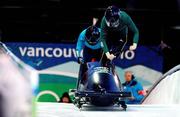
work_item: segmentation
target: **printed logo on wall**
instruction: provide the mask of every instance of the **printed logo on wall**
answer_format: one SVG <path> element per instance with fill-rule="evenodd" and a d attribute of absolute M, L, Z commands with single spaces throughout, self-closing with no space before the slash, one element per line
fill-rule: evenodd
<path fill-rule="evenodd" d="M 57 44 L 37 43 L 6 43 L 6 44 L 11 51 L 18 57 L 23 61 L 38 70 L 41 70 L 67 62 L 72 61 L 76 61 L 76 55 L 75 44 Z M 157 71 L 162 72 L 162 67 L 163 59 L 160 48 L 159 47 L 155 47 L 149 46 L 151 47 L 143 46 L 139 46 L 136 51 L 125 50 L 119 57 L 119 59 L 116 59 L 115 62 L 116 65 L 122 68 L 126 68 L 130 66 L 137 65 L 141 65 L 146 66 Z"/>

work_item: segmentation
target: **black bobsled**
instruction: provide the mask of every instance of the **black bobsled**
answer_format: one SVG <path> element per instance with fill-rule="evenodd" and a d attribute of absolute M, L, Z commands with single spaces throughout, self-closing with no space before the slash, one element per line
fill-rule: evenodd
<path fill-rule="evenodd" d="M 77 89 L 69 91 L 72 92 L 70 93 L 74 92 L 75 99 L 74 100 L 74 104 L 79 108 L 81 108 L 83 104 L 91 104 L 97 106 L 112 106 L 116 104 L 120 106 L 125 110 L 126 110 L 127 106 L 124 100 L 126 98 L 131 96 L 131 93 L 129 92 L 123 92 L 123 89 L 119 78 L 115 71 L 115 68 L 113 67 L 105 67 L 100 64 L 100 62 L 88 62 L 87 64 L 86 62 L 87 68 L 87 70 L 80 81 L 77 82 Z"/>

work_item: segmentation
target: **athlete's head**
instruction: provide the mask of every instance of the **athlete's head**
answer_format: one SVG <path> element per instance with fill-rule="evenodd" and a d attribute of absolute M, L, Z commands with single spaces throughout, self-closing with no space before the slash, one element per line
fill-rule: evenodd
<path fill-rule="evenodd" d="M 120 9 L 118 7 L 114 6 L 110 6 L 106 9 L 105 14 L 105 20 L 108 27 L 113 27 L 114 28 L 119 26 L 119 22 L 120 16 L 119 17 Z"/>
<path fill-rule="evenodd" d="M 100 33 L 99 29 L 95 26 L 89 26 L 86 30 L 85 37 L 86 35 L 86 41 L 89 43 L 87 44 L 93 45 L 97 44 L 100 38 Z"/>

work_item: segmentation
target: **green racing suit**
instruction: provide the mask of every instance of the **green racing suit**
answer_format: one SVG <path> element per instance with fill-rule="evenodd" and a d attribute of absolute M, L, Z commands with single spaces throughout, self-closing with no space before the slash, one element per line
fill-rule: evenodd
<path fill-rule="evenodd" d="M 127 39 L 128 29 L 133 32 L 134 36 L 133 34 L 133 43 L 136 43 L 137 45 L 139 38 L 139 32 L 136 26 L 129 15 L 125 12 L 124 11 L 120 11 L 119 15 L 120 19 L 119 18 L 119 23 L 118 27 L 114 28 L 110 27 L 108 27 L 105 20 L 105 15 L 102 19 L 101 24 L 101 33 L 100 37 L 101 41 L 101 45 L 103 49 L 104 53 L 109 52 L 109 49 L 114 45 L 118 46 L 118 41 L 122 39 Z"/>

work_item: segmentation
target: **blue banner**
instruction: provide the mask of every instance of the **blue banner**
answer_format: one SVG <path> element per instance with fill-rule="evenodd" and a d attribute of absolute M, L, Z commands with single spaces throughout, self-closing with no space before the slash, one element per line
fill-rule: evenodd
<path fill-rule="evenodd" d="M 6 43 L 6 44 L 11 51 L 18 57 L 23 61 L 38 70 L 41 70 L 70 61 L 76 61 L 76 59 L 75 44 L 64 44 L 36 43 Z M 138 46 L 137 50 L 136 51 L 132 51 L 126 50 L 119 56 L 119 59 L 116 59 L 115 62 L 116 65 L 122 68 L 125 68 L 136 65 L 141 65 L 146 66 L 157 71 L 162 72 L 163 59 L 160 48 L 159 47 L 147 46 Z"/>

